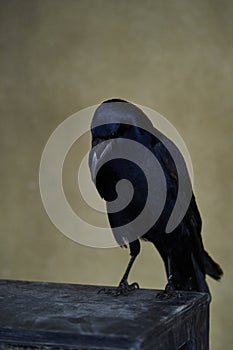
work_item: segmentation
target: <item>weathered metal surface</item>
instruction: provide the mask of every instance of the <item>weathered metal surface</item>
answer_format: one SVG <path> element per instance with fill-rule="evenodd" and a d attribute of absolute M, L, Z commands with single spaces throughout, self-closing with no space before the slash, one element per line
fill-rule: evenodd
<path fill-rule="evenodd" d="M 8 344 L 27 347 L 32 346 L 78 349 L 124 349 L 175 350 L 189 341 L 185 348 L 189 350 L 208 350 L 209 297 L 206 293 L 182 292 L 179 297 L 175 297 L 165 300 L 161 300 L 155 297 L 159 291 L 146 289 L 140 289 L 133 292 L 128 296 L 121 296 L 115 297 L 104 294 L 98 294 L 99 286 L 20 281 L 2 280 L 0 284 L 0 344 Z"/>

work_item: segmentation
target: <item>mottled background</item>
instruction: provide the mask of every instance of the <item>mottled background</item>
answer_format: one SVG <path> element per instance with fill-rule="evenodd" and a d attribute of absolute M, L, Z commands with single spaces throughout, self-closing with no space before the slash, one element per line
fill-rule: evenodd
<path fill-rule="evenodd" d="M 233 166 L 232 161 L 232 65 L 233 3 L 229 0 L 163 1 L 63 0 L 0 0 L 0 100 L 1 204 L 1 213 L 0 278 L 99 284 L 117 284 L 128 259 L 128 251 L 119 249 L 95 249 L 79 245 L 64 237 L 51 223 L 42 205 L 38 183 L 38 171 L 41 154 L 47 140 L 57 125 L 70 115 L 85 107 L 96 104 L 109 97 L 121 97 L 155 109 L 165 116 L 176 126 L 188 146 L 193 162 L 195 178 L 195 192 L 204 221 L 203 238 L 207 248 L 224 269 L 225 274 L 221 284 L 209 280 L 213 298 L 211 309 L 211 336 L 212 350 L 232 349 L 233 338 L 232 295 L 232 198 L 233 194 L 232 179 Z M 165 284 L 165 276 L 161 259 L 151 245 L 145 243 L 131 275 L 131 281 L 137 280 L 142 287 L 162 288 Z M 67 186 L 71 196 L 74 185 L 68 182 Z"/>

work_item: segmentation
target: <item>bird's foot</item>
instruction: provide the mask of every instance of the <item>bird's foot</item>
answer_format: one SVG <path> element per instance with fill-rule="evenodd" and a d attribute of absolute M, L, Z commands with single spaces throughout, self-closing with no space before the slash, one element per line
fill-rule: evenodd
<path fill-rule="evenodd" d="M 168 281 L 167 285 L 165 287 L 165 292 L 167 293 L 171 293 L 175 291 L 175 287 L 172 281 L 173 280 L 169 278 Z"/>
<path fill-rule="evenodd" d="M 157 294 L 156 297 L 156 298 L 161 300 L 176 299 L 181 297 L 181 293 L 180 295 L 179 291 L 174 291 L 176 290 L 168 292 L 166 290 L 162 292 Z"/>
<path fill-rule="evenodd" d="M 175 291 L 175 287 L 171 279 L 169 279 L 164 291 L 156 295 L 156 298 L 163 300 L 165 300 L 173 298 L 180 298 L 181 296 L 180 292 L 176 290 Z"/>
<path fill-rule="evenodd" d="M 109 295 L 117 296 L 122 295 L 126 296 L 130 294 L 129 293 L 137 289 L 139 289 L 139 284 L 136 282 L 130 284 L 129 285 L 127 281 L 121 281 L 118 287 L 112 288 L 103 288 L 98 291 L 98 293 L 111 294 Z"/>

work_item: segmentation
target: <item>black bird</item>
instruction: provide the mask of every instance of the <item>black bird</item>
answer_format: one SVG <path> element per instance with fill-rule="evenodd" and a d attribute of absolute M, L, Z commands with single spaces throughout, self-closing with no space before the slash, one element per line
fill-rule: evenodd
<path fill-rule="evenodd" d="M 209 255 L 204 248 L 201 235 L 202 223 L 200 215 L 193 192 L 185 161 L 181 153 L 172 141 L 153 127 L 152 123 L 142 110 L 133 104 L 119 99 L 112 99 L 104 102 L 97 108 L 94 114 L 91 127 L 92 139 L 92 149 L 89 155 L 89 164 L 93 180 L 101 197 L 107 201 L 107 208 L 118 198 L 117 187 L 118 182 L 123 179 L 130 181 L 133 187 L 133 192 L 127 187 L 121 191 L 122 201 L 122 208 L 117 211 L 107 210 L 109 221 L 115 238 L 120 246 L 129 246 L 131 259 L 117 289 L 104 290 L 107 293 L 111 293 L 115 295 L 126 294 L 138 287 L 138 283 L 128 284 L 128 276 L 131 268 L 140 250 L 140 239 L 150 241 L 156 247 L 164 262 L 168 281 L 164 295 L 177 290 L 188 290 L 210 293 L 205 279 L 206 274 L 219 281 L 223 273 L 221 268 Z M 113 152 L 127 140 L 128 143 L 120 149 L 125 151 L 126 156 L 117 155 Z M 153 159 L 155 158 L 164 175 L 163 181 L 160 172 L 152 167 Z M 154 177 L 154 186 L 149 186 L 147 177 Z M 140 145 L 142 150 L 147 149 L 151 155 L 148 159 L 148 153 L 140 154 Z M 149 208 L 145 210 L 149 195 L 152 200 Z M 140 223 L 135 219 L 143 213 L 144 218 Z M 137 156 L 140 164 L 134 163 Z M 130 201 L 125 197 L 131 193 Z M 127 159 L 127 155 L 132 156 L 133 160 Z M 164 196 L 164 182 L 167 190 Z M 170 220 L 174 214 L 173 221 L 173 225 Z M 161 202 L 164 206 L 159 209 Z M 170 224 L 170 232 L 167 231 Z"/>

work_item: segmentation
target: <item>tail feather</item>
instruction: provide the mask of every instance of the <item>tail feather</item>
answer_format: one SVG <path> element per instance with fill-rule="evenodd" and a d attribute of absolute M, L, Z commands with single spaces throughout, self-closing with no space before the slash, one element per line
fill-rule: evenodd
<path fill-rule="evenodd" d="M 204 265 L 206 273 L 207 274 L 212 277 L 212 278 L 216 280 L 220 280 L 223 274 L 223 270 L 221 268 L 209 255 L 205 250 L 204 255 Z"/>

